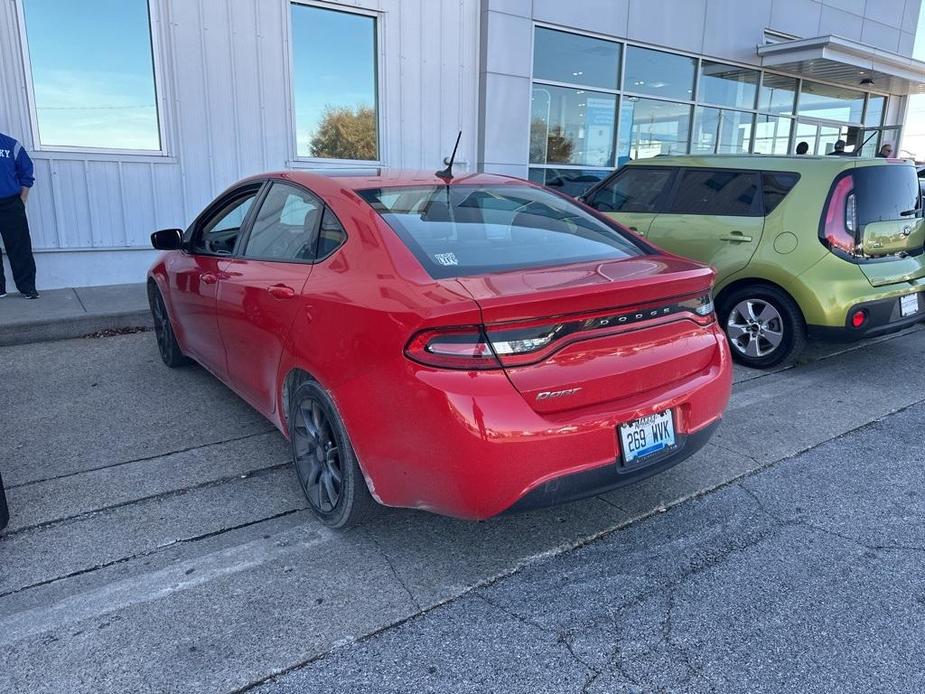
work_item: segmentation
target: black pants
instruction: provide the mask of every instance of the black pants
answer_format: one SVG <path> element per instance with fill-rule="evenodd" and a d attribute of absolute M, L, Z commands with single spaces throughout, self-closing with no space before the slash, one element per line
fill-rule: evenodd
<path fill-rule="evenodd" d="M 0 199 L 0 235 L 7 253 L 12 270 L 14 283 L 21 294 L 35 293 L 36 269 L 33 255 L 25 205 L 19 195 L 8 198 Z M 6 282 L 3 270 L 2 253 L 0 253 L 0 293 L 6 292 Z"/>

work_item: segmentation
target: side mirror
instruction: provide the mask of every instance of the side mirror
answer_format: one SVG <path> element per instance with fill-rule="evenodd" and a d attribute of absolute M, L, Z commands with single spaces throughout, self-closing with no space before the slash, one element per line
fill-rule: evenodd
<path fill-rule="evenodd" d="M 182 245 L 182 238 L 183 232 L 179 229 L 168 229 L 156 231 L 151 235 L 151 243 L 154 249 L 164 251 L 179 250 Z"/>

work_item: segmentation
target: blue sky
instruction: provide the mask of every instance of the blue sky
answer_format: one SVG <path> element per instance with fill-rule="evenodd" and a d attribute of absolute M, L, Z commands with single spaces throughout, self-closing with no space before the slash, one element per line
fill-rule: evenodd
<path fill-rule="evenodd" d="M 59 145 L 151 150 L 160 150 L 147 4 L 145 0 L 23 0 L 25 19 L 41 141 L 45 145 Z"/>
<path fill-rule="evenodd" d="M 293 77 L 298 153 L 303 156 L 308 155 L 309 143 L 326 106 L 342 107 L 375 106 L 376 61 L 375 54 L 375 20 L 371 17 L 321 9 L 316 7 L 292 5 Z"/>

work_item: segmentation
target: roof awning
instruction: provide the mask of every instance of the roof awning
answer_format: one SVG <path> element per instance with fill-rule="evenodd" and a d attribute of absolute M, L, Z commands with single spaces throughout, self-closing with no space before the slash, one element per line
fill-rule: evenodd
<path fill-rule="evenodd" d="M 857 88 L 865 88 L 896 94 L 925 93 L 925 63 L 905 56 L 832 35 L 803 39 L 798 39 L 757 46 L 757 52 L 763 67 L 774 68 L 797 74 L 807 78 L 825 80 Z"/>

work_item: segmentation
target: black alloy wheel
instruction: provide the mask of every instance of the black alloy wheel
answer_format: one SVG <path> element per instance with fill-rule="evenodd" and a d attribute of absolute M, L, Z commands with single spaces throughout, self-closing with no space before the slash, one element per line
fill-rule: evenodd
<path fill-rule="evenodd" d="M 300 484 L 311 509 L 322 522 L 329 526 L 338 528 L 361 523 L 375 506 L 341 420 L 330 397 L 317 382 L 309 380 L 300 384 L 290 398 L 288 423 L 292 457 Z"/>
<path fill-rule="evenodd" d="M 171 368 L 175 368 L 189 364 L 191 360 L 183 354 L 176 339 L 164 301 L 160 291 L 154 283 L 150 282 L 148 286 L 148 298 L 153 320 L 155 334 L 159 352 L 164 363 Z"/>

